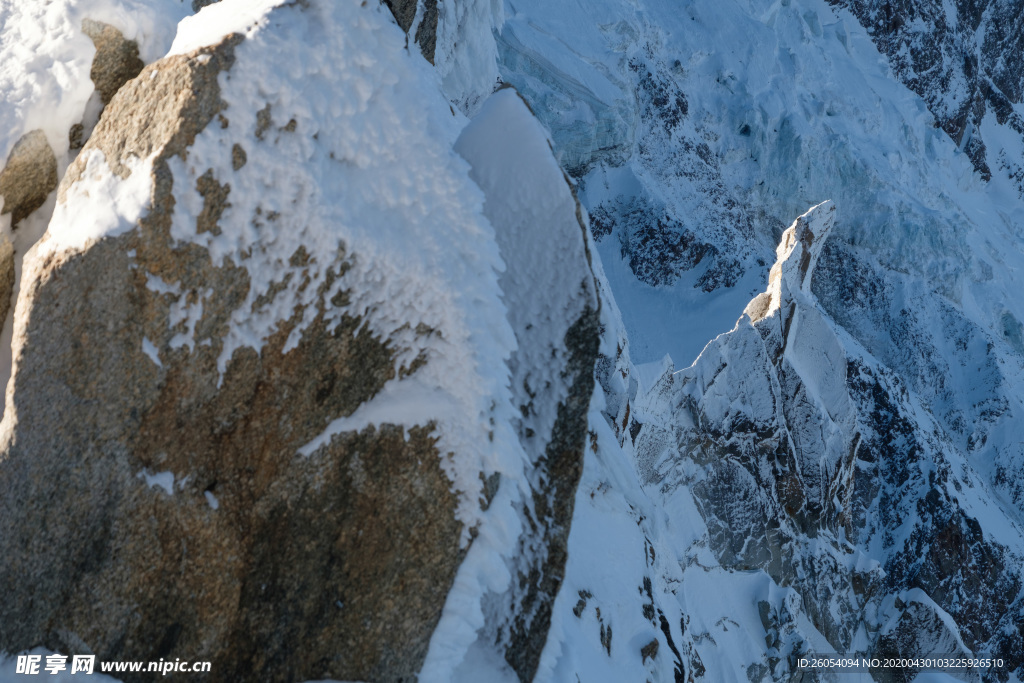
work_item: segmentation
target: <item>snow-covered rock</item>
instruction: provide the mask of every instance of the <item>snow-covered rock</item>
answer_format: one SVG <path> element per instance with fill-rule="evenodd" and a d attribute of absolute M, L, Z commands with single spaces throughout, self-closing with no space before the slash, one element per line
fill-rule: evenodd
<path fill-rule="evenodd" d="M 835 4 L 848 8 L 866 29 L 880 51 L 887 56 L 895 76 L 923 98 L 937 123 L 968 156 L 981 175 L 989 179 L 993 172 L 1012 178 L 1024 197 L 1024 178 L 1016 151 L 1024 139 L 1024 120 L 1018 110 L 1024 98 L 1024 36 L 1015 25 L 1019 22 L 1020 8 L 1017 3 L 1004 1 L 960 3 L 909 2 L 896 9 L 885 3 L 860 0 L 839 0 Z"/>
<path fill-rule="evenodd" d="M 13 367 L 3 424 L 0 464 L 1 648 L 11 652 L 40 645 L 66 654 L 93 652 L 102 660 L 176 658 L 211 661 L 219 676 L 236 680 L 315 678 L 451 680 L 462 661 L 484 655 L 498 674 L 533 676 L 559 588 L 585 440 L 598 340 L 598 306 L 582 212 L 539 124 L 511 89 L 493 96 L 470 124 L 452 111 L 426 61 L 405 51 L 404 38 L 382 7 L 352 3 L 224 0 L 183 21 L 167 56 L 148 65 L 112 97 L 87 143 L 64 175 L 47 232 L 26 256 L 13 333 Z"/>
<path fill-rule="evenodd" d="M 567 540 L 573 517 L 575 492 L 582 471 L 599 338 L 599 310 L 588 230 L 570 182 L 551 155 L 547 135 L 514 90 L 504 89 L 490 97 L 460 136 L 455 148 L 472 166 L 470 176 L 485 193 L 484 213 L 493 225 L 506 270 L 498 280 L 518 344 L 509 361 L 512 403 L 517 414 L 512 424 L 529 464 L 525 473 L 532 495 L 520 512 L 524 519 L 524 532 L 510 564 L 514 580 L 501 600 L 504 609 L 490 615 L 480 637 L 493 639 L 506 651 L 505 657 L 521 680 L 533 680 L 548 633 L 552 606 L 561 585 L 567 557 Z"/>
<path fill-rule="evenodd" d="M 654 509 L 702 517 L 679 536 L 662 536 L 687 568 L 681 585 L 730 585 L 720 568 L 767 573 L 763 579 L 794 593 L 776 593 L 767 612 L 749 611 L 774 646 L 696 647 L 705 666 L 721 678 L 739 670 L 722 653 L 746 660 L 740 675 L 784 677 L 793 672 L 782 650 L 853 651 L 947 647 L 1005 654 L 1008 671 L 1019 670 L 1021 607 L 1021 488 L 1015 483 L 1021 461 L 1022 357 L 1018 341 L 1019 243 L 1024 217 L 1015 181 L 1006 173 L 976 174 L 968 135 L 984 134 L 989 158 L 1018 159 L 1021 148 L 1009 122 L 1018 105 L 987 106 L 972 133 L 952 141 L 932 103 L 947 96 L 938 85 L 913 92 L 900 82 L 899 53 L 875 48 L 879 38 L 842 7 L 811 0 L 712 3 L 596 2 L 549 11 L 532 0 L 509 1 L 498 41 L 502 78 L 517 86 L 552 133 L 557 154 L 578 179 L 633 361 L 614 361 L 628 386 L 605 392 L 605 417 L 636 464 Z M 836 200 L 837 218 L 812 273 L 796 286 L 769 270 L 770 251 L 793 216 L 826 197 Z M 1008 35 L 1013 2 L 981 9 L 981 29 L 959 23 L 965 44 Z M 933 42 L 917 5 L 877 8 L 914 35 L 922 50 L 946 50 L 941 34 Z M 1019 59 L 1007 38 L 987 47 L 992 72 Z M 743 619 L 706 602 L 690 603 L 691 619 Z M 948 4 L 929 9 L 963 18 L 980 8 Z M 663 374 L 665 353 L 680 368 L 701 360 L 672 379 Z M 958 71 L 963 60 L 949 50 L 942 69 Z M 721 337 L 745 306 L 749 314 L 725 337 Z M 889 596 L 885 601 L 858 597 L 866 591 Z M 705 286 L 710 272 L 732 273 Z M 657 604 L 668 614 L 677 594 Z M 823 527 L 840 540 L 830 550 Z M 767 279 L 773 287 L 750 302 Z M 912 601 L 918 616 L 900 616 Z M 725 257 L 736 265 L 716 272 Z"/>

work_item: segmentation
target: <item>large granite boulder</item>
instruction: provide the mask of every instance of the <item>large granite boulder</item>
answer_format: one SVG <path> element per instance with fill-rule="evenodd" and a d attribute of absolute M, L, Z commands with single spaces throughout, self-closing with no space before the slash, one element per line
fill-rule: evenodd
<path fill-rule="evenodd" d="M 14 331 L 14 367 L 0 431 L 0 566 L 0 648 L 10 652 L 41 645 L 65 654 L 94 652 L 101 660 L 211 660 L 213 680 L 411 680 L 422 670 L 433 637 L 449 644 L 461 638 L 459 604 L 483 600 L 483 589 L 456 580 L 486 557 L 509 565 L 504 638 L 483 634 L 526 680 L 535 671 L 550 620 L 581 463 L 597 342 L 596 301 L 580 210 L 538 124 L 514 94 L 496 103 L 487 130 L 507 112 L 519 128 L 504 150 L 531 149 L 517 167 L 546 189 L 533 214 L 531 197 L 500 203 L 509 186 L 500 152 L 473 143 L 460 146 L 484 195 L 452 148 L 458 131 L 424 64 L 405 54 L 401 35 L 376 7 L 315 2 L 247 7 L 224 1 L 183 23 L 170 55 L 148 66 L 113 94 L 95 130 L 63 179 L 50 229 L 26 260 Z M 527 224 L 571 287 L 563 292 L 529 272 L 530 255 L 516 255 Z"/>

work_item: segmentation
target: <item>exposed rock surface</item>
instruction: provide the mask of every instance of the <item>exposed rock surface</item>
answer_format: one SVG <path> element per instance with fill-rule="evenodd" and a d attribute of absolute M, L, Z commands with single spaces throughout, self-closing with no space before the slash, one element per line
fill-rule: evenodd
<path fill-rule="evenodd" d="M 1011 568 L 1021 560 L 1011 549 L 1020 545 L 1019 531 L 1012 527 L 1000 537 L 985 537 L 974 517 L 986 502 L 980 477 L 962 466 L 963 458 L 889 371 L 855 346 L 844 344 L 841 331 L 819 308 L 810 287 L 814 267 L 833 222 L 833 207 L 829 203 L 811 210 L 784 233 L 766 292 L 753 299 L 733 331 L 711 342 L 694 365 L 674 375 L 666 374 L 644 405 L 672 395 L 677 406 L 669 431 L 660 425 L 641 429 L 637 442 L 641 471 L 667 497 L 692 495 L 708 528 L 710 546 L 723 566 L 766 571 L 778 584 L 796 587 L 803 599 L 788 621 L 809 620 L 835 652 L 859 652 L 881 657 L 912 654 L 992 652 L 1005 658 L 1007 671 L 1018 669 L 1019 630 L 1005 626 L 1016 622 L 1023 584 Z M 795 658 L 805 646 L 798 638 L 774 645 L 780 658 L 769 667 L 775 680 L 796 673 Z M 858 546 L 873 548 L 881 564 L 866 560 Z M 772 622 L 765 630 L 778 633 L 783 624 Z"/>
<path fill-rule="evenodd" d="M 627 567 L 569 562 L 565 586 L 573 588 L 556 609 L 570 626 L 550 680 L 601 677 L 595 658 L 622 679 L 641 679 L 636 651 L 615 650 L 623 632 L 640 648 L 665 615 L 659 654 L 673 641 L 681 654 L 678 665 L 646 663 L 648 680 L 681 680 L 704 667 L 715 678 L 790 680 L 813 675 L 796 667 L 799 652 L 974 652 L 1006 657 L 1004 669 L 966 674 L 987 680 L 1019 679 L 1021 630 L 1022 490 L 1012 473 L 1021 470 L 1021 360 L 1017 298 L 1021 225 L 1019 105 L 1001 91 L 1019 80 L 1017 38 L 1021 3 L 869 4 L 870 17 L 846 2 L 870 35 L 843 10 L 812 2 L 728 2 L 677 6 L 609 0 L 549 15 L 538 1 L 521 0 L 497 36 L 503 79 L 518 86 L 551 130 L 563 162 L 579 175 L 604 264 L 628 334 L 604 343 L 599 368 L 605 425 L 594 421 L 596 474 L 584 475 L 574 524 L 576 552 L 603 558 L 604 529 L 615 525 L 609 507 L 633 517 L 637 530 L 616 529 Z M 831 195 L 842 208 L 829 243 L 815 245 L 816 269 L 786 285 L 781 267 L 771 274 L 772 289 L 751 302 L 738 327 L 719 313 L 744 309 L 770 262 L 759 241 L 779 242 L 784 219 Z M 735 256 L 738 277 L 719 287 L 693 287 L 715 261 Z M 635 456 L 644 486 L 638 492 L 613 462 L 620 450 Z M 622 586 L 649 577 L 652 598 L 616 597 L 611 576 Z M 979 157 L 991 167 L 991 182 L 979 181 Z M 792 254 L 806 254 L 796 226 Z M 615 637 L 607 650 L 598 638 L 614 627 Z M 741 669 L 736 652 L 750 653 Z"/>
<path fill-rule="evenodd" d="M 391 11 L 402 30 L 408 34 L 416 22 L 416 30 L 413 39 L 419 45 L 423 55 L 429 62 L 433 63 L 436 45 L 438 20 L 438 0 L 383 0 Z M 417 24 L 417 14 L 421 9 L 422 13 Z"/>
<path fill-rule="evenodd" d="M 102 660 L 209 660 L 217 680 L 412 680 L 422 671 L 432 636 L 461 632 L 441 620 L 446 603 L 485 598 L 454 584 L 484 558 L 508 564 L 509 580 L 484 643 L 529 681 L 537 669 L 560 584 L 583 453 L 599 333 L 598 309 L 585 224 L 570 185 L 553 159 L 543 130 L 512 90 L 498 95 L 457 145 L 473 172 L 444 145 L 450 109 L 422 87 L 424 79 L 376 8 L 309 2 L 269 9 L 271 21 L 247 37 L 231 31 L 211 45 L 178 47 L 119 88 L 60 186 L 55 217 L 26 267 L 15 331 L 15 366 L 4 419 L 0 482 L 0 586 L 10 597 L 0 608 L 0 647 L 10 652 L 39 645 L 64 653 L 93 652 Z M 325 62 L 308 61 L 311 79 L 335 73 L 331 94 L 347 104 L 361 97 L 369 115 L 337 119 L 331 104 L 295 105 L 293 79 L 274 80 L 278 40 L 297 53 L 315 49 Z M 378 180 L 397 177 L 391 163 L 411 150 L 429 171 L 396 200 Z M 405 84 L 382 100 L 362 89 L 362 78 L 379 83 L 385 72 Z M 370 44 L 391 62 L 338 70 L 336 60 L 360 60 Z M 332 50 L 303 39 L 325 27 L 347 47 Z M 354 46 L 343 30 L 356 19 L 369 25 Z M 508 193 L 510 182 L 535 174 L 534 190 Z M 344 213 L 355 199 L 370 203 L 369 219 Z M 384 225 L 404 239 L 375 241 Z M 354 195 L 334 196 L 342 177 Z M 421 131 L 424 106 L 432 133 Z"/>
<path fill-rule="evenodd" d="M 613 241 L 638 280 L 652 286 L 670 286 L 680 281 L 707 293 L 733 287 L 744 276 L 756 252 L 748 244 L 756 239 L 752 217 L 724 183 L 718 161 L 690 117 L 688 101 L 678 82 L 679 63 L 670 63 L 649 45 L 636 47 L 624 65 L 623 86 L 632 106 L 624 112 L 622 102 L 606 103 L 571 76 L 545 65 L 539 68 L 552 70 L 538 80 L 534 74 L 543 60 L 518 39 L 516 23 L 508 23 L 498 38 L 504 78 L 521 90 L 532 102 L 544 104 L 540 114 L 551 125 L 563 163 L 572 176 L 586 181 L 582 183 L 590 205 L 594 237 Z M 601 166 L 606 164 L 628 179 L 629 194 L 609 193 L 607 176 L 602 177 Z M 557 115 L 565 110 L 576 114 L 574 107 L 585 108 L 596 121 L 560 121 Z"/>
<path fill-rule="evenodd" d="M 0 321 L 6 321 L 8 313 L 10 312 L 12 295 L 15 283 L 15 267 L 14 246 L 8 237 L 4 236 L 0 240 Z"/>
<path fill-rule="evenodd" d="M 834 4 L 848 8 L 869 32 L 881 52 L 887 56 L 897 77 L 926 101 L 938 124 L 969 156 L 978 172 L 986 179 L 990 178 L 993 166 L 1012 175 L 1020 172 L 1019 159 L 1005 158 L 1012 148 L 1003 149 L 1000 140 L 995 140 L 996 148 L 988 152 L 982 129 L 986 114 L 994 115 L 999 124 L 1008 126 L 1011 135 L 1024 138 L 1024 121 L 1015 109 L 1024 99 L 1024 36 L 1019 25 L 1020 5 L 1006 0 L 945 3 L 927 0 L 892 3 L 867 0 L 834 0 Z M 1024 194 L 1024 179 L 1017 176 L 1018 187 Z"/>
<path fill-rule="evenodd" d="M 71 159 L 66 153 L 79 149 L 98 120 L 99 112 L 120 86 L 139 73 L 144 63 L 154 61 L 165 54 L 173 39 L 178 21 L 191 12 L 187 2 L 152 3 L 145 0 L 58 0 L 45 6 L 29 5 L 12 5 L 5 7 L 0 32 L 0 51 L 8 68 L 0 80 L 5 96 L 4 106 L 0 110 L 4 132 L 0 155 L 6 158 L 17 139 L 32 130 L 43 129 L 57 159 L 58 173 L 62 173 Z"/>
<path fill-rule="evenodd" d="M 3 213 L 10 213 L 13 227 L 42 205 L 52 191 L 56 189 L 58 180 L 56 159 L 44 132 L 40 130 L 34 130 L 22 136 L 13 147 L 0 174 L 0 197 L 3 197 Z"/>
<path fill-rule="evenodd" d="M 22 258 L 45 230 L 53 211 L 52 191 L 95 127 L 103 107 L 122 84 L 139 73 L 144 60 L 153 61 L 164 54 L 172 41 L 177 21 L 189 11 L 185 2 L 151 3 L 146 0 L 61 0 L 44 4 L 7 3 L 0 12 L 0 61 L 6 66 L 0 76 L 0 91 L 4 92 L 0 112 L 0 158 L 9 162 L 0 168 L 0 190 L 15 233 L 6 235 L 0 270 L 0 312 L 9 313 L 12 292 L 17 291 Z M 6 386 L 11 367 L 10 347 L 6 341 L 0 351 L 0 384 Z"/>
<path fill-rule="evenodd" d="M 85 19 L 82 26 L 83 31 L 93 42 L 96 48 L 96 52 L 90 72 L 90 76 L 101 98 L 103 105 L 107 105 L 119 89 L 128 81 L 138 75 L 145 65 L 139 57 L 138 44 L 134 41 L 125 39 L 121 32 L 111 25 L 89 19 Z"/>
<path fill-rule="evenodd" d="M 216 77 L 234 62 L 235 37 L 212 49 L 160 61 L 113 101 L 61 191 L 71 191 L 91 153 L 101 152 L 116 173 L 128 176 L 127 160 L 155 154 L 151 211 L 130 234 L 101 241 L 80 253 L 48 257 L 27 289 L 27 319 L 10 408 L 20 425 L 3 461 L 4 521 L 6 603 L 2 639 L 10 650 L 42 643 L 62 652 L 87 648 L 105 659 L 209 658 L 223 680 L 253 676 L 276 680 L 326 675 L 395 680 L 416 673 L 460 557 L 454 498 L 428 426 L 411 430 L 407 441 L 399 428 L 383 427 L 334 439 L 307 461 L 294 455 L 337 416 L 351 413 L 395 375 L 394 352 L 351 319 L 332 329 L 323 321 L 324 292 L 320 294 L 317 317 L 296 347 L 282 351 L 295 322 L 286 322 L 261 349 L 236 352 L 221 378 L 217 369 L 220 335 L 251 285 L 243 267 L 215 265 L 204 248 L 171 240 L 174 178 L 168 167 L 223 108 Z M 188 299 L 206 290 L 197 334 L 214 342 L 187 352 L 168 350 L 171 298 L 146 287 L 153 278 L 178 283 Z M 159 362 L 145 354 L 148 341 L 164 351 Z M 325 284 L 345 270 L 343 253 Z M 68 326 L 68 335 L 45 335 L 54 326 Z M 31 575 L 31 595 L 15 587 Z"/>
<path fill-rule="evenodd" d="M 1002 656 L 1002 669 L 961 673 L 968 680 L 1016 681 L 1024 670 L 1024 483 L 1024 328 L 1021 185 L 1019 2 L 830 5 L 813 0 L 731 0 L 683 4 L 650 0 L 417 2 L 58 0 L 0 6 L 0 119 L 5 157 L 27 130 L 41 128 L 60 174 L 86 144 L 64 178 L 47 236 L 27 255 L 13 333 L 14 367 L 0 437 L 0 651 L 38 645 L 110 659 L 213 659 L 214 679 L 245 680 L 595 681 L 830 680 L 797 664 L 805 653 Z M 37 208 L 13 235 L 20 255 L 48 220 Z M 21 265 L 0 245 L 0 298 Z M 873 670 L 876 681 L 912 680 L 916 671 Z M 783 231 L 791 217 L 831 195 L 842 212 L 821 204 Z"/>

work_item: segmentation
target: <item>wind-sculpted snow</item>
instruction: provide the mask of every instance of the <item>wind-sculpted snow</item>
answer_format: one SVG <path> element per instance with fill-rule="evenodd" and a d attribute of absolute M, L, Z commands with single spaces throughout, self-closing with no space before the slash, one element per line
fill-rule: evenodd
<path fill-rule="evenodd" d="M 656 681 L 785 679 L 793 670 L 797 652 L 834 650 L 825 635 L 849 640 L 855 627 L 849 623 L 849 582 L 841 578 L 852 573 L 864 585 L 878 582 L 881 571 L 863 554 L 819 552 L 820 540 L 802 536 L 787 521 L 786 505 L 799 507 L 800 486 L 795 480 L 772 486 L 772 459 L 757 451 L 774 439 L 781 458 L 786 457 L 778 435 L 779 385 L 768 345 L 750 323 L 713 343 L 692 372 L 688 399 L 670 364 L 639 370 L 629 360 L 629 342 L 602 273 L 598 273 L 606 303 L 601 317 L 606 333 L 598 369 L 600 388 L 591 412 L 592 440 L 578 494 L 566 576 L 538 680 L 651 680 Z M 812 333 L 813 315 L 805 310 L 814 297 L 799 288 L 814 261 L 800 258 L 818 251 L 831 223 L 831 207 L 825 204 L 787 234 L 795 239 L 779 251 L 792 258 L 780 262 L 779 299 L 800 321 L 789 325 L 794 338 Z M 697 384 L 709 391 L 698 426 L 683 405 L 698 395 Z M 786 314 L 777 307 L 761 324 L 778 341 Z M 803 467 L 835 468 L 824 457 Z M 808 245 L 795 238 L 811 234 L 820 238 Z M 801 466 L 790 456 L 791 470 Z M 722 433 L 736 433 L 732 442 Z"/>
<path fill-rule="evenodd" d="M 599 389 L 591 414 L 592 440 L 578 494 L 566 576 L 538 680 L 621 680 L 684 681 L 704 675 L 714 680 L 789 680 L 799 676 L 798 658 L 806 653 L 895 654 L 990 654 L 1004 657 L 1007 666 L 983 680 L 1019 680 L 1022 588 L 1019 571 L 1024 540 L 1016 511 L 936 420 L 919 394 L 842 329 L 821 306 L 809 284 L 822 278 L 826 239 L 833 230 L 837 211 L 828 202 L 803 215 L 782 237 L 766 291 L 752 300 L 732 331 L 711 341 L 693 366 L 676 372 L 670 361 L 637 368 L 629 359 L 630 342 L 602 273 L 604 340 L 598 370 Z M 903 680 L 912 673 L 875 670 L 878 680 Z"/>
<path fill-rule="evenodd" d="M 636 31 L 625 22 L 600 29 L 607 35 L 618 35 L 629 48 L 614 78 L 605 70 L 582 82 L 562 70 L 534 43 L 523 43 L 519 21 L 507 21 L 498 40 L 504 76 L 540 107 L 540 115 L 551 123 L 563 164 L 578 178 L 601 167 L 615 177 L 598 179 L 586 186 L 597 238 L 613 234 L 636 277 L 648 285 L 671 285 L 686 277 L 688 285 L 707 292 L 735 285 L 752 259 L 748 243 L 754 238 L 752 220 L 724 186 L 717 160 L 688 120 L 689 104 L 677 81 L 682 70 L 680 61 L 666 62 L 655 44 L 629 45 Z M 625 107 L 619 89 L 625 90 L 633 101 Z"/>
<path fill-rule="evenodd" d="M 870 2 L 855 0 L 589 0 L 403 0 L 371 2 L 196 0 L 194 17 L 184 1 L 84 0 L 20 6 L 0 0 L 3 194 L 0 299 L 10 290 L 20 303 L 0 342 L 15 358 L 7 395 L 3 547 L 11 591 L 0 628 L 6 647 L 87 645 L 110 656 L 219 648 L 217 670 L 255 679 L 307 675 L 435 681 L 770 681 L 820 679 L 797 666 L 805 653 L 1001 656 L 1004 668 L 965 679 L 1024 680 L 1024 205 L 1024 121 L 1019 0 Z M 876 680 L 910 680 L 914 672 L 874 671 Z M 97 607 L 76 596 L 121 595 Z"/>
<path fill-rule="evenodd" d="M 550 11 L 528 0 L 519 0 L 509 9 L 499 37 L 502 77 L 517 86 L 550 129 L 564 164 L 581 178 L 581 198 L 593 216 L 608 276 L 620 304 L 637 362 L 650 362 L 669 352 L 677 362 L 690 362 L 710 338 L 729 328 L 733 320 L 721 312 L 743 305 L 760 286 L 779 235 L 792 216 L 828 196 L 843 206 L 836 241 L 855 247 L 855 258 L 924 277 L 923 287 L 955 301 L 959 289 L 981 279 L 989 254 L 976 251 L 969 234 L 977 229 L 1015 239 L 1023 220 L 1015 186 L 1002 174 L 985 187 L 967 158 L 935 123 L 927 103 L 892 78 L 889 65 L 851 14 L 818 1 L 690 4 L 645 0 L 634 9 L 614 0 Z M 1022 146 L 1010 146 L 1004 156 L 1018 166 Z M 985 330 L 998 326 L 998 315 L 980 320 L 968 313 Z M 823 296 L 823 304 L 833 312 L 843 304 Z M 720 263 L 724 277 L 706 277 Z"/>

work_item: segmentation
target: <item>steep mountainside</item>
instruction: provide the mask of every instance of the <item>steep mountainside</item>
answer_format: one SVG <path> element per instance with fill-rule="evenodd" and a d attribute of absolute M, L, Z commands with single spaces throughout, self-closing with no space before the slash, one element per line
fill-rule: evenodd
<path fill-rule="evenodd" d="M 908 91 L 900 64 L 886 58 L 848 10 L 818 2 L 631 3 L 608 1 L 551 10 L 530 0 L 510 0 L 498 37 L 501 78 L 519 88 L 551 130 L 564 166 L 577 176 L 609 281 L 637 368 L 622 359 L 625 342 L 615 346 L 617 377 L 605 381 L 606 416 L 625 453 L 633 455 L 643 493 L 609 475 L 595 490 L 619 489 L 642 529 L 653 515 L 669 513 L 668 529 L 646 528 L 636 545 L 669 553 L 668 567 L 648 553 L 655 611 L 670 623 L 659 639 L 662 654 L 691 643 L 701 662 L 683 669 L 756 680 L 796 675 L 797 652 L 989 653 L 1007 659 L 995 678 L 1020 677 L 1024 632 L 1021 415 L 1024 348 L 1019 344 L 1021 242 L 1024 224 L 1019 188 L 1009 173 L 977 173 L 971 145 L 944 132 L 948 118 L 933 105 L 955 90 L 940 80 Z M 826 199 L 834 200 L 829 240 L 815 243 L 817 266 L 806 275 L 794 311 L 746 316 L 721 338 L 769 276 L 770 252 L 793 217 Z M 984 117 L 990 157 L 1022 158 L 1009 112 L 1021 108 L 1011 103 L 1001 117 Z M 929 50 L 936 47 L 913 8 L 885 7 Z M 998 47 L 991 29 L 986 49 L 991 71 L 1020 57 L 1009 40 Z M 1006 35 L 1017 35 L 1016 10 L 1008 6 L 983 12 Z M 621 617 L 606 603 L 601 608 L 601 633 L 635 621 L 631 605 Z M 767 328 L 790 318 L 800 321 L 786 346 Z M 719 603 L 702 597 L 697 585 L 744 596 Z M 660 665 L 669 681 L 687 657 L 672 655 Z M 646 660 L 634 640 L 620 656 Z M 573 610 L 577 596 L 565 594 L 563 610 Z M 946 3 L 947 15 L 966 11 Z"/>
<path fill-rule="evenodd" d="M 1019 153 L 1024 136 L 1024 122 L 1017 108 L 1024 99 L 1024 26 L 1019 5 L 1013 2 L 963 2 L 957 3 L 911 2 L 896 5 L 877 2 L 839 2 L 835 5 L 847 8 L 867 30 L 881 52 L 887 56 L 895 76 L 923 99 L 939 125 L 971 159 L 979 174 L 988 180 L 993 172 L 1011 177 L 1024 197 L 1024 171 Z"/>

